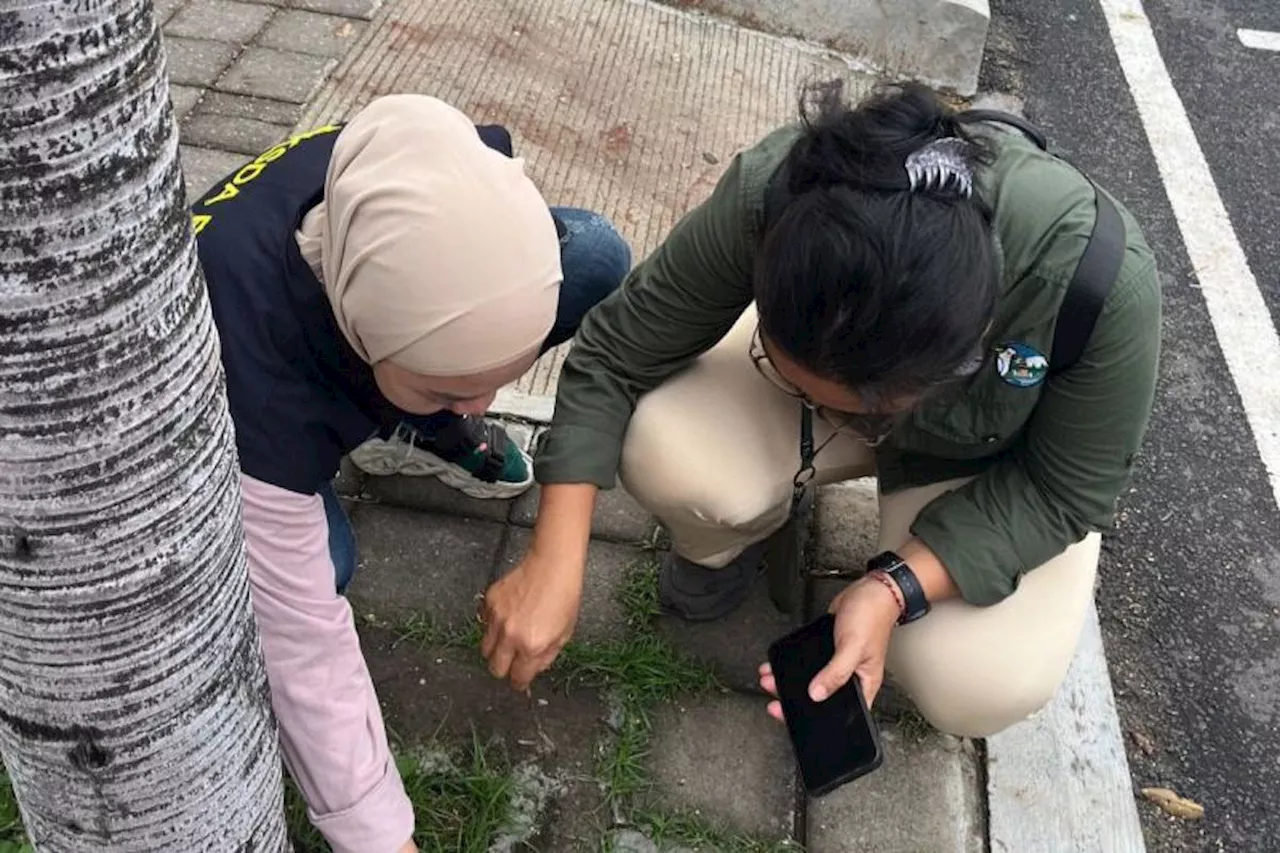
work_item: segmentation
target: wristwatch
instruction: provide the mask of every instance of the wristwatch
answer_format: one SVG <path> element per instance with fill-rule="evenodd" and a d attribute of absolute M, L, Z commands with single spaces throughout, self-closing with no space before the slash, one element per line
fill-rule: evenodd
<path fill-rule="evenodd" d="M 930 605 L 918 580 L 908 565 L 894 552 L 886 551 L 868 560 L 868 572 L 879 571 L 888 576 L 898 587 L 902 594 L 904 602 L 903 614 L 898 621 L 899 625 L 910 623 L 926 615 L 930 610 Z"/>

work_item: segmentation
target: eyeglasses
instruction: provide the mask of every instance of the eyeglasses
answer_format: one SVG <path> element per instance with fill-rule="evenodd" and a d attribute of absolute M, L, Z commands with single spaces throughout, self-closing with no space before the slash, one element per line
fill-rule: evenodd
<path fill-rule="evenodd" d="M 885 441 L 906 413 L 851 413 L 833 409 L 816 403 L 804 391 L 781 375 L 770 359 L 761 338 L 758 324 L 752 335 L 749 353 L 756 370 L 766 379 L 780 390 L 798 401 L 830 425 L 835 432 L 847 434 L 871 447 L 876 447 Z"/>

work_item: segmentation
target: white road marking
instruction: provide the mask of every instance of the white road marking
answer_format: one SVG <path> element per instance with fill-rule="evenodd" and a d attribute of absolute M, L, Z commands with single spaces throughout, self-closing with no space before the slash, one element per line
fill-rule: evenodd
<path fill-rule="evenodd" d="M 1280 32 L 1275 32 L 1242 28 L 1237 30 L 1238 38 L 1245 47 L 1270 51 L 1280 51 Z"/>
<path fill-rule="evenodd" d="M 1275 500 L 1280 501 L 1280 341 L 1187 115 L 1173 85 L 1140 0 L 1099 0 L 1123 71 L 1135 101 L 1218 340 L 1267 471 Z M 1114 853 L 1143 850 L 1143 839 L 1134 801 L 1123 793 L 1129 770 L 1095 616 L 1091 614 L 1067 680 L 1048 710 L 988 740 L 988 755 L 1004 760 L 987 771 L 992 849 L 1085 853 Z M 1074 813 L 1090 800 L 1081 786 L 1096 788 L 1105 783 L 1116 811 L 1101 824 Z M 1062 704 L 1093 710 L 1096 725 L 1086 737 L 1076 725 L 1069 736 L 1062 735 Z M 1241 30 L 1240 39 L 1246 46 L 1280 50 L 1280 35 Z"/>
<path fill-rule="evenodd" d="M 1280 341 L 1254 275 L 1241 248 L 1186 111 L 1175 90 L 1140 0 L 1100 0 L 1117 54 L 1142 121 L 1229 372 L 1240 395 L 1244 412 L 1269 478 L 1275 503 L 1280 506 L 1280 354 Z"/>

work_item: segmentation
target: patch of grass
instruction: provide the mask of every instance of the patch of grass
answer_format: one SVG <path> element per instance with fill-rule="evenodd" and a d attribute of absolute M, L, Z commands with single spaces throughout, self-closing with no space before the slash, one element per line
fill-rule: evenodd
<path fill-rule="evenodd" d="M 596 643 L 571 643 L 562 651 L 553 671 L 568 684 L 578 684 L 611 691 L 626 699 L 642 703 L 660 702 L 716 688 L 720 685 L 714 674 L 703 665 L 675 649 L 669 642 L 653 633 L 636 633 L 622 639 Z"/>
<path fill-rule="evenodd" d="M 647 707 L 633 699 L 615 697 L 615 717 L 612 721 L 613 737 L 602 746 L 597 764 L 597 773 L 603 785 L 606 802 L 614 812 L 619 812 L 638 795 L 648 790 L 650 783 L 647 766 L 652 723 Z"/>
<path fill-rule="evenodd" d="M 635 824 L 662 849 L 673 847 L 686 847 L 696 851 L 715 851 L 719 853 L 801 853 L 802 849 L 795 841 L 767 841 L 736 833 L 706 820 L 699 815 L 686 811 L 667 812 L 640 810 L 632 816 Z"/>
<path fill-rule="evenodd" d="M 445 628 L 437 625 L 430 615 L 421 612 L 408 617 L 390 627 L 400 639 L 416 643 L 421 647 L 478 648 L 483 635 L 482 628 L 478 621 L 472 622 L 464 629 Z"/>
<path fill-rule="evenodd" d="M 397 763 L 406 792 L 414 808 L 417 828 L 414 838 L 419 850 L 446 853 L 486 853 L 498 837 L 512 832 L 513 801 L 527 794 L 505 760 L 474 740 L 469 749 L 461 752 L 419 749 L 398 754 Z M 289 780 L 286 789 L 286 812 L 290 838 L 297 853 L 330 853 L 330 848 L 307 819 L 305 804 L 295 785 Z"/>
<path fill-rule="evenodd" d="M 618 601 L 625 616 L 629 628 L 643 632 L 652 631 L 652 624 L 660 613 L 658 590 L 658 580 L 659 564 L 656 559 L 644 559 L 635 562 L 627 568 L 622 585 L 618 593 Z"/>
<path fill-rule="evenodd" d="M 11 783 L 4 766 L 0 763 L 0 853 L 32 853 L 34 848 L 30 845 L 23 826 L 17 801 Z"/>

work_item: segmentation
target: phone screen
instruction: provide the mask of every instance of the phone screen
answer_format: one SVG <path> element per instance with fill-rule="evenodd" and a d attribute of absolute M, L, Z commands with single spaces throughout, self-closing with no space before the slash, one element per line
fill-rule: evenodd
<path fill-rule="evenodd" d="M 770 649 L 770 659 L 784 715 L 805 786 L 811 794 L 819 795 L 879 767 L 881 757 L 879 740 L 861 692 L 860 680 L 855 676 L 841 689 L 821 703 L 810 700 L 808 689 L 812 680 L 834 655 L 834 617 L 828 614 L 776 642 Z"/>

